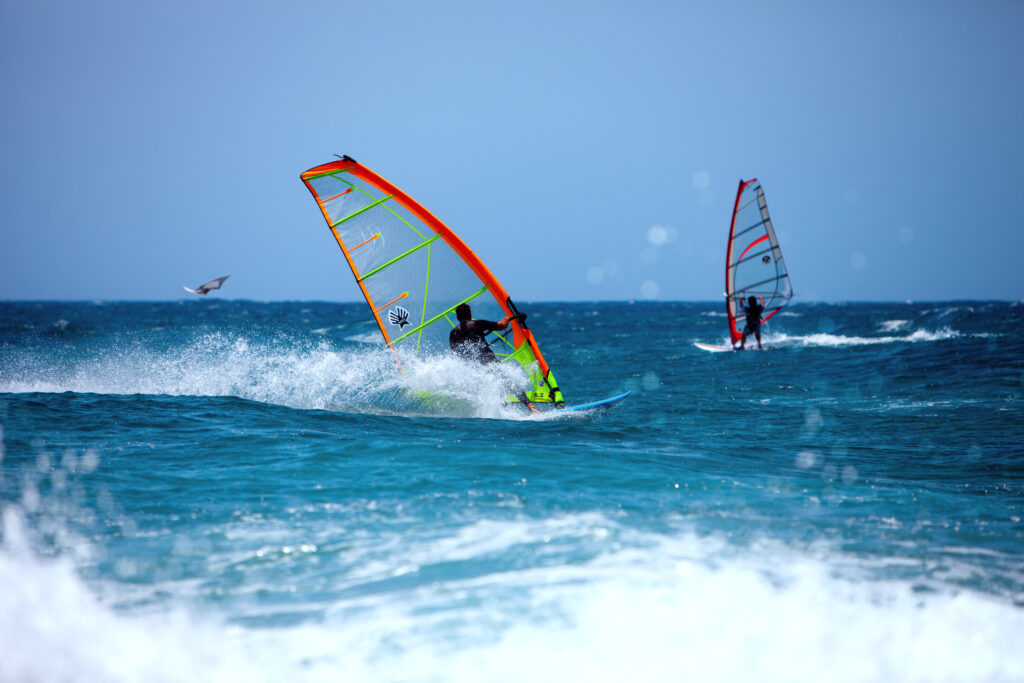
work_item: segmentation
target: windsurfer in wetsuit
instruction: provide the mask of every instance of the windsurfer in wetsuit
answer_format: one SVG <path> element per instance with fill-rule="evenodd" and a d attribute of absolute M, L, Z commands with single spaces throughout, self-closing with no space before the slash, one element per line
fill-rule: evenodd
<path fill-rule="evenodd" d="M 762 349 L 760 328 L 761 324 L 761 316 L 765 308 L 758 303 L 755 296 L 749 296 L 746 304 L 743 308 L 746 319 L 746 325 L 743 331 L 739 349 L 742 350 L 745 348 L 745 341 L 748 335 L 752 333 L 755 335 L 758 345 L 758 349 Z"/>
<path fill-rule="evenodd" d="M 485 365 L 499 362 L 489 345 L 485 337 L 487 332 L 504 330 L 513 316 L 507 316 L 496 322 L 472 319 L 471 309 L 468 304 L 463 303 L 456 307 L 455 312 L 459 323 L 450 333 L 449 340 L 451 349 L 463 358 Z M 525 391 L 518 389 L 513 389 L 516 398 L 532 412 L 540 412 L 527 397 Z"/>

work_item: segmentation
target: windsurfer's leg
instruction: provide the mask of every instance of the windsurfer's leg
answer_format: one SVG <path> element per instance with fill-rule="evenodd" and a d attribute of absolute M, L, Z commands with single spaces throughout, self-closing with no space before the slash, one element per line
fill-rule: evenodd
<path fill-rule="evenodd" d="M 762 349 L 761 336 L 760 326 L 755 330 L 755 334 L 759 349 Z"/>
<path fill-rule="evenodd" d="M 532 412 L 541 412 L 532 403 L 527 396 L 526 391 L 509 380 L 505 381 L 505 391 L 515 397 L 517 401 L 527 408 Z"/>
<path fill-rule="evenodd" d="M 522 405 L 526 406 L 531 404 L 525 390 L 517 389 L 513 392 L 516 398 Z"/>
<path fill-rule="evenodd" d="M 542 412 L 536 408 L 529 399 L 525 391 L 521 389 L 514 389 L 514 395 L 518 401 L 532 412 L 537 413 Z"/>

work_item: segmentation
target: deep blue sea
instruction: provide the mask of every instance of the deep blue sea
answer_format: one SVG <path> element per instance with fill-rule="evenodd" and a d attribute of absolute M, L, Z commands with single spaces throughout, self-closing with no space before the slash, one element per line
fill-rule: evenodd
<path fill-rule="evenodd" d="M 570 404 L 632 391 L 627 399 L 603 414 L 529 416 L 501 403 L 503 379 L 445 357 L 407 362 L 399 373 L 362 304 L 233 302 L 212 297 L 181 302 L 0 302 L 0 682 L 33 681 L 1024 681 L 1024 303 L 989 302 L 794 304 L 771 320 L 765 352 L 707 353 L 691 342 L 724 343 L 727 324 L 722 303 L 522 303 L 535 335 Z"/>

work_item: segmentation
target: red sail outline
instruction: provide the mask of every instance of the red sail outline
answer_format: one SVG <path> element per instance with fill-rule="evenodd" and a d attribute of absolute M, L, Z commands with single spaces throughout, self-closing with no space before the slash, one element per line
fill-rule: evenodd
<path fill-rule="evenodd" d="M 521 325 L 508 305 L 509 295 L 494 275 L 461 238 L 430 212 L 396 186 L 356 161 L 346 158 L 309 169 L 300 176 L 320 208 L 365 298 L 389 348 L 394 348 L 378 311 L 382 309 L 376 305 L 360 279 L 360 275 L 350 255 L 351 251 L 359 246 L 347 248 L 337 230 L 332 224 L 325 203 L 328 199 L 321 199 L 310 181 L 314 178 L 338 172 L 347 172 L 375 187 L 398 202 L 416 216 L 455 251 L 485 285 L 504 313 L 511 318 L 514 348 L 519 348 L 524 340 L 528 344 L 536 359 L 542 375 L 551 388 L 552 396 L 559 389 L 549 376 L 550 370 L 530 330 Z"/>
<path fill-rule="evenodd" d="M 740 199 L 744 188 L 752 182 L 756 181 L 756 177 L 747 181 L 740 180 L 733 209 L 728 238 L 725 272 L 725 280 L 726 304 L 731 342 L 735 345 L 742 338 L 742 334 L 738 331 L 731 303 L 731 294 L 733 273 L 735 269 L 731 268 L 733 239 L 737 212 L 738 212 Z"/>

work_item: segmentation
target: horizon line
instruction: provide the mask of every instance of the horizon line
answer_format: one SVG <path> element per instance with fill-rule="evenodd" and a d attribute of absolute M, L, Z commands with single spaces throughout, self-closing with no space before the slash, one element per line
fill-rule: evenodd
<path fill-rule="evenodd" d="M 320 303 L 336 305 L 347 304 L 366 304 L 365 300 L 343 300 L 335 301 L 320 299 L 275 299 L 267 300 L 218 297 L 213 298 L 184 297 L 175 299 L 52 299 L 48 298 L 32 299 L 12 299 L 0 298 L 0 304 L 23 303 L 76 303 L 97 304 L 120 303 L 179 303 L 194 302 L 199 303 L 217 301 L 236 303 Z M 814 304 L 864 303 L 897 304 L 934 303 L 1024 303 L 1024 298 L 1011 299 L 989 298 L 966 298 L 962 299 L 829 299 L 803 300 L 790 303 L 786 306 Z M 657 304 L 676 303 L 710 304 L 721 305 L 722 299 L 657 299 L 631 298 L 627 299 L 536 300 L 523 299 L 523 303 L 544 304 L 651 303 Z"/>

